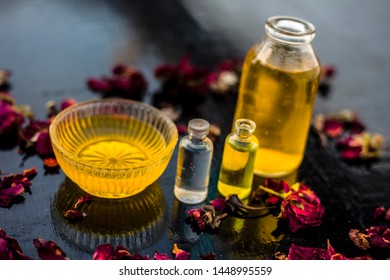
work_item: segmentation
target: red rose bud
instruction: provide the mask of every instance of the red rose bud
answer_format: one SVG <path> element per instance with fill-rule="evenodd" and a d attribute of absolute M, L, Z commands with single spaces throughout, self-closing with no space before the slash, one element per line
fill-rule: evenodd
<path fill-rule="evenodd" d="M 289 227 L 292 232 L 295 232 L 301 228 L 310 227 L 314 226 L 315 227 L 321 225 L 323 215 L 325 211 L 319 199 L 314 192 L 310 190 L 296 191 L 293 190 L 291 194 L 286 197 L 281 206 L 281 218 L 288 220 Z"/>

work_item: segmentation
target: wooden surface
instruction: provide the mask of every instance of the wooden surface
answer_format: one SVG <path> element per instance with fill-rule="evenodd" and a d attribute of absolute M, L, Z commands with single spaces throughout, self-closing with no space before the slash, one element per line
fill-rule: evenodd
<path fill-rule="evenodd" d="M 12 69 L 13 94 L 19 104 L 30 104 L 39 118 L 45 118 L 45 103 L 49 100 L 60 101 L 67 97 L 73 97 L 80 101 L 98 97 L 85 88 L 86 77 L 104 75 L 115 62 L 127 63 L 141 70 L 149 81 L 149 89 L 145 101 L 150 102 L 152 94 L 160 85 L 153 77 L 153 68 L 160 63 L 178 61 L 183 54 L 191 53 L 194 63 L 208 67 L 225 58 L 243 57 L 246 51 L 263 33 L 263 23 L 266 17 L 277 14 L 289 14 L 309 19 L 316 25 L 318 33 L 314 43 L 322 62 L 335 64 L 338 71 L 332 95 L 327 99 L 317 98 L 316 112 L 331 112 L 347 107 L 358 110 L 369 129 L 384 134 L 389 140 L 390 130 L 388 111 L 390 82 L 388 78 L 390 71 L 388 16 L 388 1 L 367 7 L 362 0 L 360 6 L 351 1 L 332 1 L 314 6 L 307 1 L 282 2 L 246 0 L 239 8 L 231 1 L 215 1 L 211 4 L 200 0 L 199 5 L 186 1 L 111 1 L 60 1 L 39 0 L 35 1 L 0 1 L 0 68 Z M 216 232 L 197 233 L 184 221 L 185 210 L 193 207 L 180 203 L 172 197 L 177 155 L 176 151 L 166 171 L 158 181 L 138 196 L 120 201 L 98 200 L 89 206 L 87 218 L 81 223 L 70 224 L 63 219 L 63 213 L 82 192 L 63 173 L 45 176 L 41 159 L 32 157 L 23 162 L 15 147 L 0 150 L 0 169 L 4 172 L 18 172 L 31 166 L 39 167 L 39 175 L 33 180 L 32 195 L 26 194 L 24 203 L 16 205 L 9 209 L 0 208 L 0 226 L 10 235 L 16 238 L 27 255 L 38 258 L 31 239 L 38 237 L 55 241 L 71 259 L 90 259 L 97 244 L 108 242 L 125 245 L 132 251 L 153 255 L 154 251 L 169 253 L 174 242 L 191 253 L 192 258 L 197 259 L 199 254 L 217 253 L 219 259 L 257 259 L 270 258 L 275 251 L 287 252 L 292 241 L 299 245 L 325 247 L 328 239 L 336 250 L 350 257 L 362 254 L 347 237 L 350 228 L 362 229 L 375 223 L 371 212 L 379 205 L 390 207 L 390 160 L 386 152 L 380 161 L 370 166 L 350 166 L 340 160 L 335 150 L 331 148 L 322 149 L 315 134 L 311 132 L 304 161 L 296 176 L 298 180 L 303 180 L 317 192 L 326 208 L 326 212 L 322 226 L 293 234 L 278 226 L 276 219 L 271 215 L 256 219 L 227 218 Z M 197 116 L 222 125 L 222 135 L 215 147 L 210 185 L 209 199 L 214 199 L 224 136 L 229 132 L 236 100 L 232 97 L 224 100 L 210 98 L 193 114 L 183 116 L 185 120 Z M 372 252 L 378 258 L 389 258 L 389 252 Z M 261 10 L 258 17 L 253 8 Z M 256 178 L 255 185 L 261 180 Z"/>

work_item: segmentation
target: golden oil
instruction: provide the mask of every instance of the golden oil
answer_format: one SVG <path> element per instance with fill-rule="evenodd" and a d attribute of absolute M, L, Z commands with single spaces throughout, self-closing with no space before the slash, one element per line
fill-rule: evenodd
<path fill-rule="evenodd" d="M 255 174 L 267 177 L 279 177 L 292 172 L 298 168 L 303 158 L 305 146 L 318 84 L 320 69 L 318 64 L 308 70 L 285 70 L 267 65 L 256 59 L 256 49 L 251 49 L 244 63 L 239 95 L 234 119 L 249 118 L 255 122 L 257 127 L 255 134 L 259 141 L 258 153 L 255 165 Z"/>
<path fill-rule="evenodd" d="M 252 134 L 256 126 L 254 122 L 246 119 L 240 119 L 235 122 L 236 128 L 234 132 L 228 135 L 225 142 L 221 166 L 218 183 L 218 191 L 225 197 L 231 194 L 237 194 L 240 199 L 246 198 L 250 195 L 252 188 L 253 174 L 255 161 L 258 145 L 258 139 Z"/>

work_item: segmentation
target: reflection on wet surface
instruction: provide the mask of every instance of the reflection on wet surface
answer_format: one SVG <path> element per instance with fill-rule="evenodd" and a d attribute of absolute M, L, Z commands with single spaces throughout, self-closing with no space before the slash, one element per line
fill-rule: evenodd
<path fill-rule="evenodd" d="M 149 246 L 159 240 L 162 236 L 161 232 L 165 231 L 166 207 L 162 191 L 160 185 L 156 182 L 151 185 L 138 195 L 129 198 L 121 199 L 110 199 L 94 198 L 94 201 L 88 205 L 84 205 L 82 210 L 88 215 L 81 221 L 71 223 L 64 218 L 64 214 L 67 210 L 72 209 L 78 198 L 85 194 L 79 187 L 67 177 L 61 184 L 59 190 L 55 196 L 51 206 L 51 214 L 55 230 L 60 236 L 79 249 L 88 252 L 93 252 L 99 244 L 110 243 L 114 246 L 121 245 L 126 247 L 131 251 L 136 251 Z"/>

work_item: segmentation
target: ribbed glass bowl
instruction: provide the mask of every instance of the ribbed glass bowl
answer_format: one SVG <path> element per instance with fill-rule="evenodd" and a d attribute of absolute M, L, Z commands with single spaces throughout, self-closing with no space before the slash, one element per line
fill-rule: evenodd
<path fill-rule="evenodd" d="M 88 193 L 99 197 L 110 198 L 122 198 L 131 196 L 140 192 L 159 178 L 165 170 L 170 160 L 178 138 L 177 128 L 171 119 L 162 112 L 151 106 L 141 102 L 119 99 L 106 99 L 78 103 L 57 114 L 50 127 L 50 135 L 54 152 L 60 166 L 66 175 Z"/>

